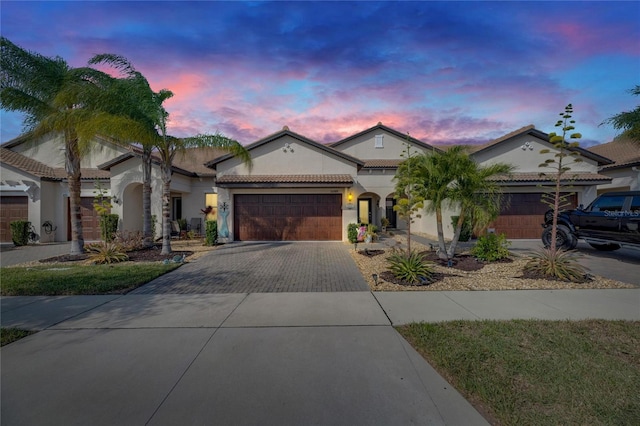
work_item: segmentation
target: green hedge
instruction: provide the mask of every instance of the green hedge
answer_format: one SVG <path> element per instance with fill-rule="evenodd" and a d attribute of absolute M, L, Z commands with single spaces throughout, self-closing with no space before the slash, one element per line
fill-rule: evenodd
<path fill-rule="evenodd" d="M 218 234 L 217 221 L 213 220 L 214 221 L 205 221 L 205 244 L 208 246 L 217 245 L 218 241 Z"/>
<path fill-rule="evenodd" d="M 10 222 L 10 226 L 11 230 L 12 240 L 15 246 L 22 246 L 27 245 L 28 241 L 29 230 L 32 222 L 27 221 L 19 220 Z"/>
<path fill-rule="evenodd" d="M 350 223 L 347 230 L 348 232 L 348 238 L 349 242 L 354 244 L 358 242 L 357 241 L 358 229 L 359 225 L 355 223 Z"/>

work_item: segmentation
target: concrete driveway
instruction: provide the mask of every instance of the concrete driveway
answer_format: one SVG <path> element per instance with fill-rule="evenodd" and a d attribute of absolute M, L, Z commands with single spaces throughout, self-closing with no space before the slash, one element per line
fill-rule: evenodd
<path fill-rule="evenodd" d="M 369 288 L 349 254 L 349 246 L 339 242 L 237 242 L 222 246 L 212 253 L 187 264 L 172 272 L 163 276 L 136 290 L 130 294 L 206 294 L 229 293 L 313 292 L 369 291 Z"/>

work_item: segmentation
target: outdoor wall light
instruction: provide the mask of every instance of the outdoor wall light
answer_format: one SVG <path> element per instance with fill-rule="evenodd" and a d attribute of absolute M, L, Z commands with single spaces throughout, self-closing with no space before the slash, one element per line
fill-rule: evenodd
<path fill-rule="evenodd" d="M 372 277 L 376 286 L 378 283 L 378 274 L 374 273 L 373 275 L 372 273 Z"/>
<path fill-rule="evenodd" d="M 122 200 L 118 198 L 114 195 L 113 197 L 112 195 L 112 200 L 115 204 L 120 205 L 122 202 Z"/>
<path fill-rule="evenodd" d="M 350 191 L 347 196 L 347 199 L 350 204 L 353 200 L 353 195 Z"/>

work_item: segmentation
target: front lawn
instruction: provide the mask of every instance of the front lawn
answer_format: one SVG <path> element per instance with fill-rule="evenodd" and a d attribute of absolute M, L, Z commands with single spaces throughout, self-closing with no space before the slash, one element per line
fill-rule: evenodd
<path fill-rule="evenodd" d="M 396 328 L 432 365 L 494 424 L 510 425 L 567 424 L 640 425 L 640 322 L 592 320 L 584 321 L 555 321 L 517 320 L 513 321 L 458 321 L 434 324 L 412 324 Z"/>
<path fill-rule="evenodd" d="M 159 263 L 139 263 L 125 262 L 120 264 L 104 265 L 75 265 L 57 264 L 49 266 L 27 267 L 5 267 L 0 270 L 2 285 L 0 291 L 1 296 L 30 296 L 43 295 L 47 296 L 72 295 L 124 294 L 180 266 L 180 264 L 172 263 L 166 265 Z"/>

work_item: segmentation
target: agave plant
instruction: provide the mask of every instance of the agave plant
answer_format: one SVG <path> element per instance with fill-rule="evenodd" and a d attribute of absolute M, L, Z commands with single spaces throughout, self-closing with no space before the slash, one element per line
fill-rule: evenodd
<path fill-rule="evenodd" d="M 425 261 L 417 251 L 412 251 L 408 256 L 405 252 L 395 251 L 387 260 L 389 264 L 389 269 L 397 279 L 413 284 L 419 284 L 429 279 L 433 272 L 432 266 L 430 262 Z"/>
<path fill-rule="evenodd" d="M 574 252 L 560 250 L 556 251 L 549 249 L 542 249 L 542 250 L 531 253 L 531 258 L 524 268 L 524 272 L 564 281 L 577 282 L 583 282 L 587 274 L 587 268 L 581 265 L 577 261 L 578 255 Z"/>
<path fill-rule="evenodd" d="M 104 242 L 103 243 L 93 244 L 88 246 L 88 261 L 93 264 L 107 264 L 123 262 L 129 260 L 128 255 L 124 253 L 123 249 L 119 244 Z"/>

